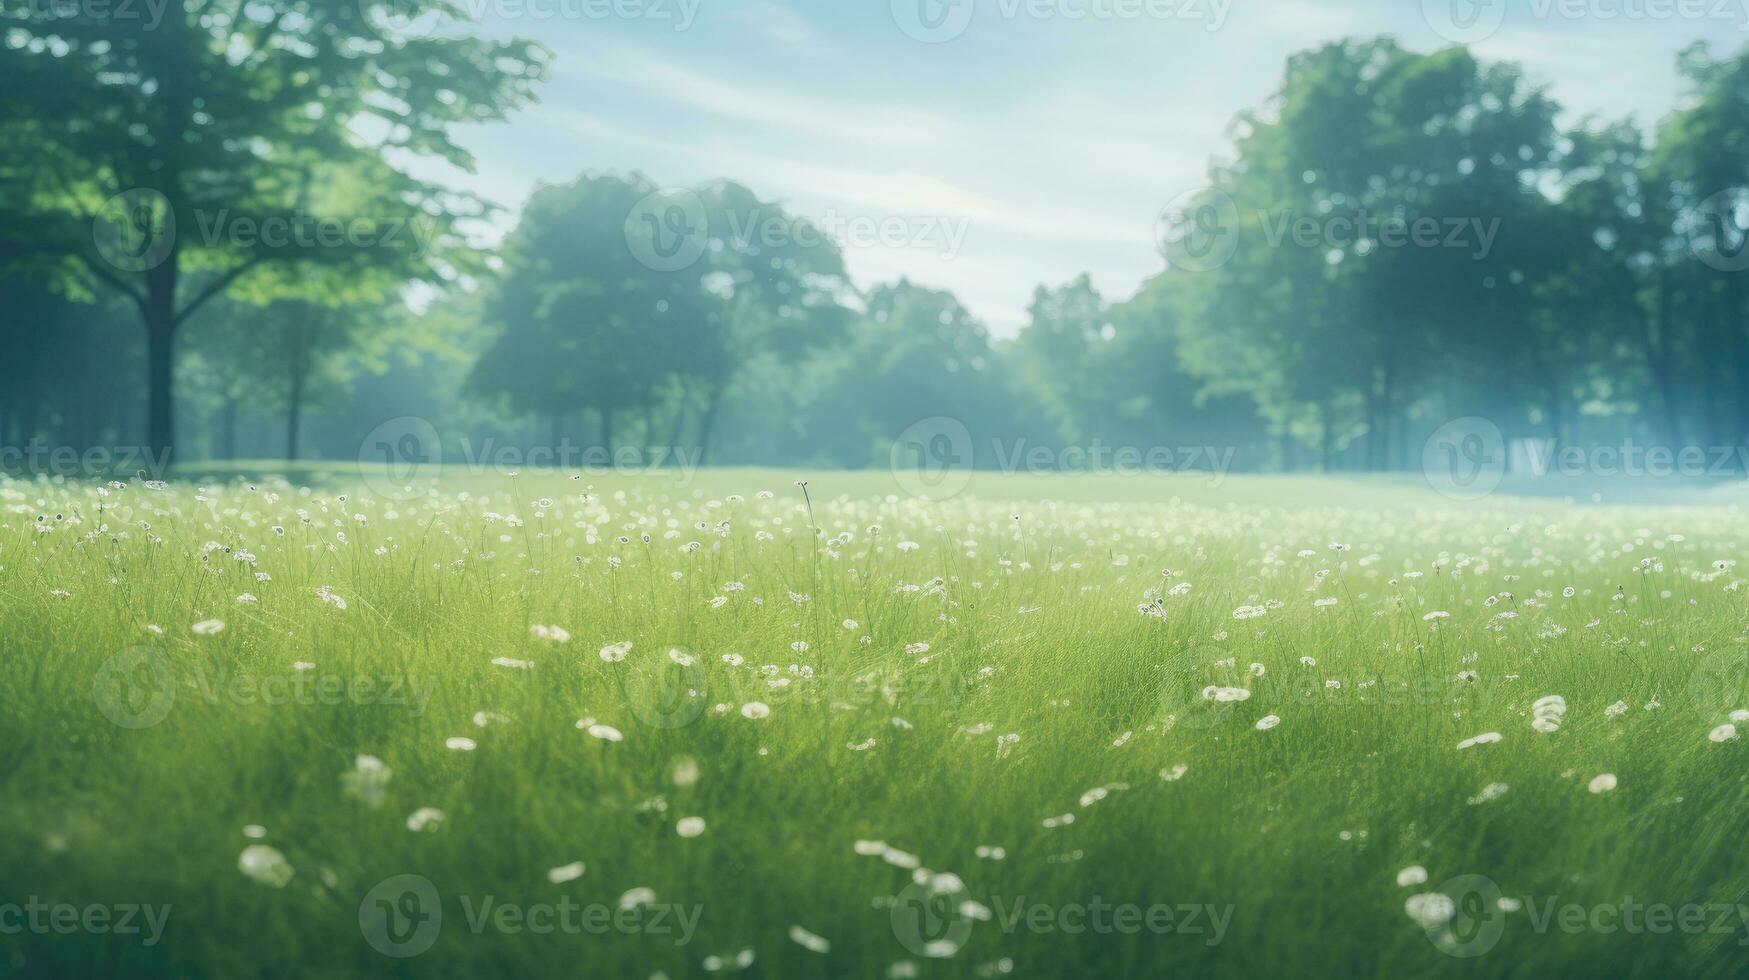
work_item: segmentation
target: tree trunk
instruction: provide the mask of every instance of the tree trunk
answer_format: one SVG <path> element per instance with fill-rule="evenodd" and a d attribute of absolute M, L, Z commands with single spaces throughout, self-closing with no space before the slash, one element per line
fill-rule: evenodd
<path fill-rule="evenodd" d="M 1335 452 L 1333 434 L 1334 430 L 1331 407 L 1327 404 L 1322 404 L 1320 408 L 1321 427 L 1320 442 L 1321 470 L 1327 474 L 1334 470 L 1335 458 Z"/>
<path fill-rule="evenodd" d="M 175 415 L 175 361 L 177 357 L 177 313 L 171 309 L 173 295 L 155 288 L 147 299 L 145 311 L 145 445 L 152 455 L 152 460 L 167 469 L 174 460 L 177 446 L 177 419 Z M 162 471 L 153 476 L 164 476 Z"/>
<path fill-rule="evenodd" d="M 290 379 L 290 389 L 285 400 L 285 459 L 294 460 L 303 446 L 304 408 L 304 388 L 310 379 L 310 336 L 303 324 L 292 324 L 292 375 Z M 304 311 L 294 311 L 294 318 Z"/>
<path fill-rule="evenodd" d="M 239 399 L 235 397 L 227 397 L 221 411 L 220 430 L 220 454 L 222 459 L 231 460 L 236 459 L 236 443 L 238 408 Z"/>
<path fill-rule="evenodd" d="M 707 460 L 713 429 L 721 404 L 723 392 L 723 385 L 719 383 L 711 387 L 705 411 L 700 420 L 698 433 L 699 439 L 699 453 L 696 464 L 703 466 Z"/>
<path fill-rule="evenodd" d="M 1642 319 L 1642 336 L 1648 368 L 1659 396 L 1666 436 L 1672 449 L 1679 447 L 1682 442 L 1679 399 L 1675 386 L 1670 334 L 1672 318 L 1669 308 L 1671 300 L 1667 273 L 1660 271 L 1655 296 L 1655 310 Z"/>
<path fill-rule="evenodd" d="M 671 451 L 680 445 L 681 436 L 686 415 L 686 397 L 684 391 L 677 400 L 667 442 L 667 446 Z"/>

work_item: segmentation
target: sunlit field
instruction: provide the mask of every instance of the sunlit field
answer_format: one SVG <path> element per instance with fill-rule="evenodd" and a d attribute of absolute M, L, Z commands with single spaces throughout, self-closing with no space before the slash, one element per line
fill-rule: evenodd
<path fill-rule="evenodd" d="M 0 480 L 0 861 L 13 910 L 0 918 L 0 975 L 434 975 L 957 977 L 961 976 L 1738 976 L 1749 957 L 1749 746 L 1743 558 L 1749 522 L 1728 489 L 1683 506 L 1634 507 L 1506 497 L 1457 504 L 1400 480 L 983 477 L 942 503 L 907 494 L 890 475 L 735 470 L 629 479 L 534 471 L 405 485 L 380 474 L 303 469 L 286 478 L 76 484 Z"/>

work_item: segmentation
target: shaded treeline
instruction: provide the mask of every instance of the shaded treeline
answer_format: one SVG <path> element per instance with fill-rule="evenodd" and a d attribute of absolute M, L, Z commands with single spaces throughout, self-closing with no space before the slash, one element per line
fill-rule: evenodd
<path fill-rule="evenodd" d="M 117 25 L 23 11 L 7 23 L 53 43 L 0 46 L 0 71 L 49 95 L 5 102 L 0 117 L 0 296 L 0 444 L 174 446 L 181 458 L 359 457 L 365 434 L 398 415 L 429 421 L 450 458 L 506 446 L 597 447 L 636 460 L 856 466 L 887 463 L 895 436 L 923 418 L 946 417 L 964 426 L 979 465 L 1011 464 L 1025 446 L 1231 447 L 1234 469 L 1412 469 L 1430 432 L 1456 417 L 1484 416 L 1511 438 L 1580 445 L 1632 439 L 1665 446 L 1749 444 L 1749 253 L 1749 55 L 1720 58 L 1698 45 L 1680 55 L 1684 100 L 1649 133 L 1624 120 L 1570 119 L 1512 64 L 1481 62 L 1462 47 L 1415 54 L 1384 38 L 1334 43 L 1291 57 L 1276 95 L 1234 121 L 1231 149 L 1211 163 L 1205 185 L 1172 194 L 1158 221 L 1165 269 L 1126 299 L 1103 297 L 1086 276 L 1036 290 L 1019 336 L 995 340 L 952 294 L 907 281 L 858 287 L 839 243 L 777 201 L 783 190 L 722 183 L 668 191 L 641 175 L 592 175 L 535 190 L 507 242 L 487 255 L 469 234 L 491 205 L 408 175 L 390 162 L 415 153 L 470 166 L 449 132 L 456 122 L 489 122 L 529 100 L 547 59 L 539 47 L 452 37 L 396 38 L 373 18 L 268 20 L 271 3 L 226 23 L 170 16 L 162 33 L 131 38 Z M 265 242 L 273 222 L 342 232 Z M 364 123 L 386 126 L 381 146 L 352 138 Z M 294 31 L 309 45 L 272 44 L 279 31 Z M 471 67 L 432 74 L 433 58 Z"/>

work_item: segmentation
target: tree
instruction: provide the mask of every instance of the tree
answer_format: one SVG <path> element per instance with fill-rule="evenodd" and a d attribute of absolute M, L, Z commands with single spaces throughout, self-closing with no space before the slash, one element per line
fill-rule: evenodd
<path fill-rule="evenodd" d="M 503 270 L 486 303 L 485 317 L 501 331 L 477 363 L 468 383 L 473 391 L 505 397 L 513 410 L 548 417 L 555 446 L 561 439 L 564 418 L 579 411 L 593 411 L 600 422 L 601 444 L 612 450 L 616 417 L 651 402 L 663 381 L 681 371 L 687 338 L 714 331 L 723 318 L 722 301 L 705 288 L 702 270 L 652 268 L 627 242 L 626 220 L 640 202 L 656 192 L 644 177 L 584 177 L 569 185 L 541 188 L 531 197 L 519 225 L 504 246 Z"/>
<path fill-rule="evenodd" d="M 1185 348 L 1189 362 L 1220 391 L 1247 387 L 1279 430 L 1315 442 L 1323 467 L 1330 468 L 1351 442 L 1363 439 L 1365 463 L 1382 468 L 1412 393 L 1422 391 L 1456 340 L 1523 318 L 1526 299 L 1507 288 L 1523 283 L 1522 255 L 1500 250 L 1490 232 L 1529 231 L 1543 201 L 1537 179 L 1552 165 L 1554 104 L 1510 66 L 1483 65 L 1461 47 L 1418 56 L 1388 39 L 1337 42 L 1289 58 L 1283 85 L 1263 108 L 1240 116 L 1235 160 L 1211 169 L 1211 191 L 1180 214 L 1168 242 L 1187 242 L 1206 229 L 1209 208 L 1223 206 L 1232 238 L 1230 259 L 1200 268 L 1188 261 L 1167 278 L 1193 305 Z M 1434 229 L 1433 241 L 1411 234 L 1416 227 Z"/>
<path fill-rule="evenodd" d="M 854 295 L 839 245 L 807 220 L 787 214 L 778 203 L 761 200 L 749 188 L 725 180 L 690 194 L 703 205 L 705 239 L 702 243 L 706 288 L 723 299 L 723 317 L 700 325 L 684 344 L 681 377 L 699 396 L 702 407 L 697 430 L 700 464 L 706 461 L 725 396 L 755 362 L 768 358 L 793 367 L 811 352 L 842 341 L 854 317 L 846 304 Z"/>
<path fill-rule="evenodd" d="M 1015 341 L 1017 381 L 1065 439 L 1083 438 L 1104 425 L 1112 392 L 1094 377 L 1102 352 L 1115 335 L 1104 301 L 1085 274 L 1055 290 L 1036 287 L 1028 309 L 1029 321 Z"/>
<path fill-rule="evenodd" d="M 851 315 L 842 302 L 851 291 L 837 246 L 808 224 L 732 182 L 696 190 L 662 191 L 635 173 L 631 177 L 599 176 L 537 191 L 504 251 L 504 267 L 487 314 L 503 331 L 482 358 L 470 382 L 474 391 L 504 395 L 515 410 L 549 415 L 558 440 L 559 419 L 574 411 L 592 410 L 602 422 L 604 444 L 612 442 L 615 417 L 665 399 L 673 408 L 672 446 L 690 406 L 698 407 L 699 462 L 704 462 L 726 395 L 757 359 L 773 357 L 793 365 L 806 352 L 841 337 Z"/>
<path fill-rule="evenodd" d="M 530 97 L 530 85 L 544 75 L 545 50 L 521 41 L 484 41 L 441 32 L 417 37 L 389 26 L 400 20 L 436 19 L 446 28 L 466 21 L 465 6 L 450 0 L 176 0 L 156 22 L 143 7 L 27 4 L 0 17 L 11 38 L 0 50 L 0 75 L 32 98 L 0 101 L 0 143 L 14 151 L 0 167 L 14 218 L 6 226 L 31 235 L 11 248 L 32 265 L 108 286 L 134 302 L 147 329 L 148 444 L 167 455 L 174 450 L 173 361 L 177 329 L 204 305 L 256 269 L 278 264 L 323 267 L 345 274 L 388 271 L 398 278 L 452 279 L 464 261 L 456 223 L 485 213 L 485 202 L 412 175 L 411 162 L 428 157 L 467 171 L 473 161 L 450 136 L 453 125 L 494 121 Z"/>

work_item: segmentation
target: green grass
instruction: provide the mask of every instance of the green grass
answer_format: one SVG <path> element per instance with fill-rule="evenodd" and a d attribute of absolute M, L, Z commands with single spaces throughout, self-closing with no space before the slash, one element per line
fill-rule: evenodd
<path fill-rule="evenodd" d="M 812 517 L 791 474 L 748 470 L 623 478 L 449 473 L 431 493 L 399 501 L 377 476 L 309 466 L 278 480 L 119 488 L 0 482 L 0 975 L 690 977 L 752 949 L 746 976 L 1365 976 L 1740 975 L 1749 928 L 1735 910 L 1749 888 L 1749 745 L 1708 736 L 1749 700 L 1744 593 L 1735 586 L 1749 522 L 1734 506 L 1621 508 L 1505 498 L 1455 505 L 1399 480 L 985 477 L 943 504 L 907 497 L 887 474 L 812 474 Z M 169 906 L 161 938 L 18 924 L 29 899 L 52 906 Z M 429 947 L 406 959 L 384 956 L 383 906 L 421 913 L 403 874 L 429 880 L 443 919 Z M 526 910 L 572 902 L 598 931 L 541 934 L 474 917 L 487 902 Z M 1624 898 L 1642 906 L 1719 905 L 1661 933 L 1607 930 Z M 253 844 L 274 848 L 293 872 L 279 886 L 242 873 L 238 858 Z M 1449 926 L 1418 926 L 1405 901 L 1444 887 L 1458 910 Z M 1195 932 L 1146 928 L 1145 909 L 1196 905 Z M 1531 703 L 1556 693 L 1569 705 L 1558 732 L 1533 731 Z M 359 755 L 393 770 L 376 793 L 347 791 Z M 612 917 L 624 894 L 651 888 L 656 906 Z M 1244 701 L 1209 703 L 1208 685 L 1247 689 Z M 822 954 L 791 938 L 792 925 L 830 941 Z M 445 816 L 421 832 L 407 818 L 427 806 Z M 584 874 L 555 884 L 547 872 L 580 860 Z M 531 636 L 534 625 L 563 627 L 568 643 Z M 1411 865 L 1426 868 L 1426 884 L 1397 884 Z M 1458 742 L 1488 731 L 1501 741 L 1458 750 Z M 615 663 L 599 651 L 627 640 L 633 650 Z M 1501 912 L 1490 888 L 1523 907 Z"/>

